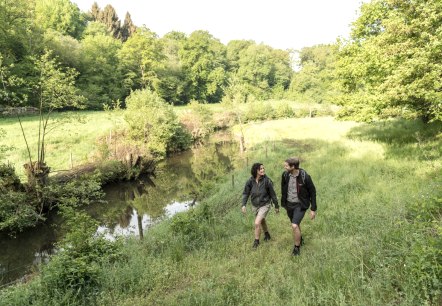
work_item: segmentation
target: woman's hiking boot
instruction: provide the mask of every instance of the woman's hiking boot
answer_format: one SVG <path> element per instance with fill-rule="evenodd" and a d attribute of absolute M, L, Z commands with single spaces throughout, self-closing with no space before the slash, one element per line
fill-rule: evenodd
<path fill-rule="evenodd" d="M 253 249 L 256 249 L 259 245 L 259 240 L 255 239 L 254 243 L 253 244 Z"/>
<path fill-rule="evenodd" d="M 300 254 L 300 246 L 295 246 L 292 252 L 292 255 L 295 256 L 299 256 Z"/>
<path fill-rule="evenodd" d="M 269 241 L 271 238 L 270 234 L 268 233 L 270 232 L 265 232 L 264 235 L 264 241 Z"/>

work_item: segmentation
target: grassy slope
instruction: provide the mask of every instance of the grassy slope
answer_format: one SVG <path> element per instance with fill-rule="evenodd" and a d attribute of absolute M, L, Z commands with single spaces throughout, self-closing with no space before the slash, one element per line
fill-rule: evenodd
<path fill-rule="evenodd" d="M 283 160 L 289 156 L 297 155 L 303 159 L 302 165 L 312 176 L 318 191 L 318 217 L 313 222 L 306 217 L 303 222 L 303 232 L 306 242 L 300 257 L 291 258 L 292 239 L 289 222 L 283 211 L 279 216 L 271 212 L 268 220 L 273 240 L 262 244 L 256 252 L 251 250 L 253 219 L 249 213 L 245 218 L 240 213 L 240 195 L 249 171 L 244 165 L 236 174 L 237 183 L 233 188 L 228 178 L 206 202 L 216 218 L 204 229 L 196 227 L 195 232 L 204 232 L 192 239 L 172 234 L 167 222 L 149 232 L 144 242 L 133 241 L 127 249 L 128 259 L 104 270 L 101 304 L 136 305 L 384 305 L 392 304 L 417 305 L 428 299 L 424 287 L 428 280 L 416 278 L 416 269 L 422 270 L 417 262 L 424 256 L 419 252 L 428 242 L 428 233 L 412 224 L 407 217 L 407 206 L 440 189 L 440 178 L 435 180 L 441 169 L 440 137 L 429 144 L 437 158 L 426 159 L 414 142 L 401 142 L 406 155 L 401 157 L 390 145 L 386 145 L 378 131 L 346 122 L 337 122 L 329 118 L 272 121 L 260 124 L 249 124 L 246 129 L 249 160 L 265 162 L 267 172 L 278 188 Z M 442 266 L 429 254 L 424 260 L 430 260 L 432 266 L 425 272 L 432 277 Z M 408 126 L 408 130 L 400 133 L 413 133 L 413 126 Z M 413 164 L 419 161 L 419 167 L 410 167 L 411 159 Z M 377 138 L 377 141 L 367 141 L 362 138 Z"/>
<path fill-rule="evenodd" d="M 410 214 L 412 208 L 419 204 L 423 209 L 435 197 L 441 198 L 441 126 L 422 126 L 416 123 L 391 122 L 379 125 L 361 125 L 349 122 L 338 122 L 329 117 L 308 119 L 289 119 L 247 125 L 245 131 L 248 167 L 243 157 L 236 160 L 235 184 L 232 188 L 230 175 L 194 210 L 198 213 L 205 207 L 209 207 L 208 220 L 195 222 L 188 218 L 172 231 L 176 217 L 149 230 L 143 241 L 132 240 L 128 242 L 122 258 L 100 270 L 100 288 L 93 305 L 422 305 L 428 303 L 430 294 L 440 296 L 440 291 L 429 292 L 441 274 L 441 258 L 434 246 L 436 240 L 440 241 L 440 207 L 437 215 L 430 216 L 439 232 L 430 231 L 416 220 L 416 214 Z M 306 243 L 299 258 L 289 256 L 293 245 L 290 224 L 283 211 L 277 216 L 273 210 L 267 219 L 273 239 L 252 252 L 253 230 L 253 218 L 250 213 L 244 217 L 240 212 L 240 201 L 243 184 L 249 175 L 249 165 L 255 161 L 263 162 L 279 193 L 280 176 L 284 159 L 294 155 L 301 156 L 303 167 L 311 174 L 318 191 L 318 214 L 316 220 L 304 219 L 302 226 Z M 34 283 L 11 295 L 11 305 L 22 305 L 30 303 L 26 296 L 41 296 L 34 304 L 57 305 L 66 296 L 62 291 L 57 298 L 46 293 L 47 288 L 38 286 Z M 187 235 L 181 234 L 187 229 L 191 229 Z"/>

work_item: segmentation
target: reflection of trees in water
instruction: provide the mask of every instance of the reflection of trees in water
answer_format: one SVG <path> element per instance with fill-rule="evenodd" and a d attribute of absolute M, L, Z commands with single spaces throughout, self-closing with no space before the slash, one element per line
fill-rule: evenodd
<path fill-rule="evenodd" d="M 117 184 L 105 191 L 108 204 L 95 208 L 93 214 L 109 228 L 114 228 L 117 224 L 126 229 L 134 217 L 134 209 L 137 217 L 138 231 L 142 233 L 142 225 L 143 216 L 147 215 L 153 219 L 161 218 L 166 212 L 165 207 L 171 203 L 194 201 L 212 185 L 216 179 L 233 169 L 232 160 L 237 153 L 237 148 L 234 143 L 212 143 L 171 157 L 157 165 L 155 175 L 142 177 L 136 181 Z"/>
<path fill-rule="evenodd" d="M 224 175 L 233 169 L 233 166 L 231 162 L 232 155 L 230 155 L 230 150 L 228 149 L 224 151 L 221 149 L 233 147 L 217 144 L 212 144 L 212 145 L 199 148 L 198 150 L 195 150 L 191 162 L 192 171 L 195 177 L 195 180 L 193 184 L 197 195 L 203 194 L 218 178 Z"/>
<path fill-rule="evenodd" d="M 133 208 L 130 206 L 126 206 L 121 215 L 119 215 L 118 220 L 118 224 L 123 228 L 125 228 L 129 226 L 133 213 Z"/>

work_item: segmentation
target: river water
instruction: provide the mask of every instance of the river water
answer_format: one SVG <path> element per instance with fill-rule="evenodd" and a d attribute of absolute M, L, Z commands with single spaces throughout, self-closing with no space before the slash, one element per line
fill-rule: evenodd
<path fill-rule="evenodd" d="M 151 226 L 179 212 L 185 211 L 198 203 L 198 195 L 202 188 L 211 184 L 216 177 L 224 175 L 234 169 L 236 164 L 241 162 L 238 156 L 238 145 L 231 141 L 229 134 L 217 133 L 204 145 L 173 156 L 158 164 L 154 176 L 143 177 L 135 181 L 109 185 L 104 187 L 106 204 L 95 204 L 82 208 L 100 223 L 96 233 L 102 233 L 112 241 L 117 235 L 142 237 L 145 231 Z M 16 281 L 36 269 L 37 265 L 48 260 L 50 255 L 54 253 L 54 243 L 61 239 L 63 235 L 59 225 L 64 221 L 55 213 L 48 216 L 48 220 L 44 224 L 20 234 L 13 238 L 4 234 L 0 235 L 0 288 Z"/>

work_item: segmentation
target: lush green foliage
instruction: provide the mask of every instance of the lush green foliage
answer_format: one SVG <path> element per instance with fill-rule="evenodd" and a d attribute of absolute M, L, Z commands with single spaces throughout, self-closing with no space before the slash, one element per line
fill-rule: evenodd
<path fill-rule="evenodd" d="M 342 115 L 365 120 L 369 120 L 398 115 L 413 115 L 422 117 L 425 121 L 442 119 L 440 74 L 442 70 L 441 61 L 441 53 L 442 39 L 440 27 L 442 20 L 442 4 L 437 1 L 427 1 L 419 0 L 413 1 L 378 0 L 362 5 L 361 16 L 353 25 L 352 40 L 342 44 L 338 66 L 339 77 L 342 81 L 345 94 L 341 102 L 345 107 Z"/>
<path fill-rule="evenodd" d="M 77 239 L 70 239 L 74 251 L 59 257 L 68 256 L 63 265 L 56 258 L 30 283 L 0 291 L 0 300 L 10 305 L 47 304 L 141 305 L 146 304 L 171 305 L 224 305 L 228 304 L 301 305 L 319 304 L 330 305 L 350 304 L 355 305 L 439 305 L 442 287 L 441 220 L 441 151 L 440 124 L 424 125 L 418 121 L 395 121 L 364 125 L 351 122 L 337 122 L 330 118 L 307 118 L 284 120 L 246 125 L 244 131 L 248 146 L 247 160 L 262 161 L 266 166 L 267 173 L 278 186 L 282 169 L 282 161 L 289 156 L 297 155 L 302 158 L 301 166 L 311 174 L 318 191 L 318 214 L 314 222 L 305 217 L 303 224 L 304 245 L 300 258 L 291 258 L 292 237 L 290 224 L 284 213 L 276 216 L 272 211 L 267 219 L 273 239 L 253 251 L 253 215 L 242 216 L 239 209 L 243 183 L 249 176 L 249 168 L 242 159 L 234 173 L 236 185 L 232 186 L 230 175 L 216 185 L 194 209 L 150 229 L 144 240 L 129 240 L 121 247 L 89 247 L 93 240 L 80 234 L 90 232 L 80 225 Z"/>
<path fill-rule="evenodd" d="M 337 91 L 335 71 L 336 57 L 338 53 L 338 49 L 336 45 L 318 45 L 316 46 L 303 48 L 299 53 L 299 64 L 300 70 L 294 73 L 287 96 L 297 101 L 324 103 L 332 104 L 336 103 Z"/>
<path fill-rule="evenodd" d="M 137 142 L 146 147 L 151 154 L 163 156 L 168 153 L 182 150 L 188 147 L 190 143 L 188 137 L 180 124 L 176 115 L 173 110 L 173 108 L 164 101 L 155 93 L 147 89 L 133 91 L 126 101 L 127 109 L 124 117 L 128 124 L 129 128 L 129 133 L 132 139 Z"/>
<path fill-rule="evenodd" d="M 9 84 L 7 90 L 9 97 L 29 97 L 19 101 L 25 105 L 37 105 L 39 100 L 34 97 L 32 89 L 35 83 L 34 71 L 36 64 L 32 59 L 38 58 L 47 50 L 60 61 L 63 68 L 74 68 L 78 73 L 77 86 L 87 99 L 85 106 L 89 109 L 99 109 L 104 105 L 110 105 L 119 99 L 124 107 L 124 99 L 134 90 L 147 88 L 154 91 L 169 104 L 186 104 L 193 100 L 212 103 L 221 101 L 230 78 L 238 75 L 241 81 L 259 99 L 272 98 L 282 98 L 284 92 L 288 87 L 292 72 L 289 53 L 250 41 L 235 41 L 227 47 L 206 31 L 200 30 L 187 35 L 179 32 L 170 32 L 160 38 L 146 26 L 137 27 L 133 24 L 129 12 L 125 15 L 123 26 L 112 5 L 106 5 L 102 10 L 95 2 L 88 14 L 81 13 L 76 5 L 68 0 L 54 0 L 12 1 L 8 0 L 0 3 L 0 45 L 1 69 L 8 67 L 9 80 L 21 80 L 21 86 Z M 1 104 L 14 105 L 9 99 Z M 6 78 L 2 73 L 3 85 Z"/>

